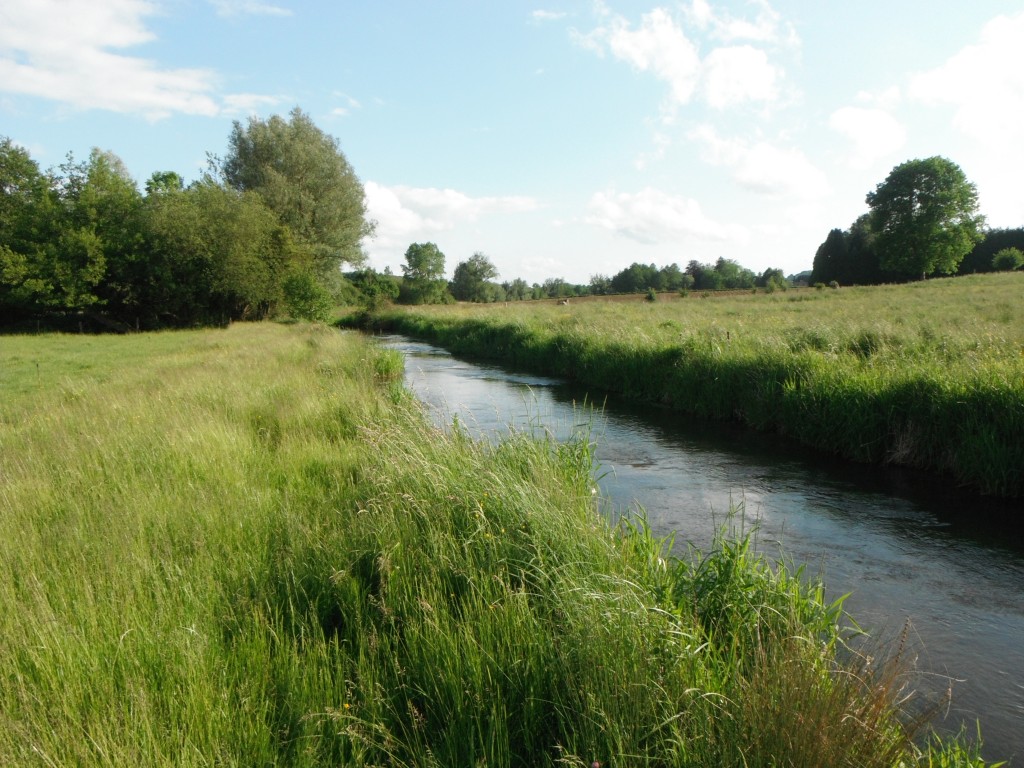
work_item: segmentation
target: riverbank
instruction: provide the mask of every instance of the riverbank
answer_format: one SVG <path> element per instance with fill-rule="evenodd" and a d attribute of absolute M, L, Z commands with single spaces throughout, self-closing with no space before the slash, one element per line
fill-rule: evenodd
<path fill-rule="evenodd" d="M 737 420 L 757 429 L 777 431 L 816 449 L 860 462 L 897 464 L 946 474 L 987 494 L 1016 498 L 1024 494 L 1024 333 L 1023 275 L 1009 274 L 938 280 L 907 285 L 703 298 L 696 296 L 670 301 L 575 302 L 566 306 L 537 302 L 447 307 L 393 307 L 369 317 L 368 324 L 435 343 L 452 351 L 572 380 L 592 387 L 658 403 L 702 417 Z"/>
<path fill-rule="evenodd" d="M 727 541 L 693 561 L 662 560 L 662 546 L 640 525 L 611 528 L 594 511 L 590 446 L 584 438 L 561 445 L 517 436 L 492 446 L 432 428 L 401 383 L 401 359 L 358 338 L 315 326 L 256 324 L 219 330 L 113 337 L 63 336 L 4 337 L 0 346 L 0 476 L 0 664 L 0 763 L 16 765 L 592 765 L 912 765 L 980 765 L 955 743 L 919 750 L 909 740 L 925 738 L 905 697 L 912 679 L 897 648 L 888 665 L 840 653 L 841 606 L 824 604 L 820 585 L 755 557 L 743 541 Z"/>

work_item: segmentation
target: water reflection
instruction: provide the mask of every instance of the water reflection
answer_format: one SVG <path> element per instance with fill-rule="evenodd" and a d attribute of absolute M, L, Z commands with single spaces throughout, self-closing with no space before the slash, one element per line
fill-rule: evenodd
<path fill-rule="evenodd" d="M 743 502 L 747 520 L 758 525 L 758 546 L 821 573 L 833 597 L 850 592 L 846 607 L 864 628 L 895 635 L 908 619 L 923 645 L 919 666 L 931 675 L 922 684 L 944 691 L 948 677 L 956 677 L 953 702 L 943 726 L 955 732 L 963 724 L 973 734 L 975 720 L 980 718 L 989 758 L 1024 757 L 1024 548 L 1021 504 L 983 499 L 919 473 L 856 465 L 820 457 L 777 436 L 753 433 L 729 424 L 696 422 L 677 413 L 609 399 L 592 408 L 586 392 L 552 379 L 468 363 L 434 347 L 387 336 L 383 342 L 405 353 L 407 385 L 429 406 L 438 424 L 449 425 L 454 417 L 482 437 L 493 438 L 514 429 L 547 431 L 562 439 L 581 429 L 591 430 L 610 514 L 641 504 L 655 533 L 674 534 L 679 555 L 691 544 L 705 550 L 733 504 Z"/>

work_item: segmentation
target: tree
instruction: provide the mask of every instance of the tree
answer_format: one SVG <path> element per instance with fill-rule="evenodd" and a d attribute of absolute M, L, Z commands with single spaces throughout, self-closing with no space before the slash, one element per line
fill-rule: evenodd
<path fill-rule="evenodd" d="M 285 280 L 296 274 L 307 274 L 300 257 L 295 256 L 290 229 L 282 226 L 256 193 L 237 192 L 208 177 L 182 191 L 150 196 L 147 200 L 149 227 L 149 256 L 151 280 L 144 285 L 144 305 L 154 323 L 159 319 L 177 325 L 267 316 L 281 299 Z M 304 289 L 304 277 L 295 281 L 297 295 Z"/>
<path fill-rule="evenodd" d="M 677 291 L 687 287 L 690 282 L 689 276 L 685 275 L 676 262 L 662 268 L 659 273 L 660 279 L 659 289 L 669 291 Z"/>
<path fill-rule="evenodd" d="M 443 278 L 444 272 L 445 256 L 433 242 L 411 244 L 405 254 L 406 263 L 402 267 L 404 277 L 403 290 L 398 299 L 404 303 L 422 304 L 427 303 L 444 303 L 449 300 L 447 285 Z"/>
<path fill-rule="evenodd" d="M 755 275 L 752 271 L 741 266 L 735 261 L 720 257 L 716 262 L 714 270 L 720 277 L 722 288 L 733 290 L 754 288 L 755 283 Z"/>
<path fill-rule="evenodd" d="M 245 128 L 236 120 L 230 136 L 228 153 L 220 168 L 226 183 L 239 191 L 254 191 L 292 232 L 298 244 L 308 249 L 318 270 L 323 274 L 336 273 L 343 263 L 359 265 L 364 259 L 360 241 L 373 232 L 373 224 L 366 219 L 365 197 L 362 185 L 339 147 L 337 140 L 318 129 L 306 114 L 296 107 L 287 121 L 276 115 L 265 121 L 252 117 Z"/>
<path fill-rule="evenodd" d="M 283 303 L 290 317 L 304 320 L 325 322 L 329 319 L 332 302 L 330 295 L 319 281 L 310 273 L 296 271 L 285 278 L 283 285 Z"/>
<path fill-rule="evenodd" d="M 868 285 L 881 283 L 882 276 L 874 243 L 875 238 L 871 230 L 871 214 L 864 214 L 855 221 L 847 231 L 832 229 L 815 254 L 810 281 L 814 283 L 829 283 L 834 281 L 846 285 Z"/>
<path fill-rule="evenodd" d="M 460 301 L 485 302 L 490 300 L 493 295 L 489 282 L 498 277 L 498 273 L 495 267 L 484 254 L 477 252 L 467 260 L 458 264 L 455 269 L 449 289 L 454 297 Z"/>
<path fill-rule="evenodd" d="M 549 278 L 542 283 L 540 294 L 537 298 L 547 297 L 552 298 L 562 298 L 571 297 L 578 294 L 573 288 L 564 278 Z"/>
<path fill-rule="evenodd" d="M 524 300 L 531 297 L 531 287 L 521 278 L 517 278 L 510 282 L 506 282 L 502 284 L 505 294 L 507 300 Z"/>
<path fill-rule="evenodd" d="M 0 141 L 0 313 L 11 319 L 37 311 L 49 302 L 53 293 L 52 277 L 53 225 L 56 212 L 56 197 L 52 180 L 42 172 L 27 151 L 17 146 L 7 137 Z"/>
<path fill-rule="evenodd" d="M 814 256 L 811 279 L 812 283 L 827 283 L 834 280 L 838 281 L 838 276 L 840 269 L 839 265 L 846 260 L 847 248 L 847 233 L 837 227 L 830 231 L 825 240 L 818 248 Z"/>
<path fill-rule="evenodd" d="M 74 224 L 82 229 L 82 234 L 94 233 L 105 264 L 105 271 L 95 292 L 106 314 L 113 314 L 125 319 L 136 314 L 140 304 L 137 286 L 147 279 L 149 265 L 145 253 L 145 235 L 144 202 L 135 182 L 121 159 L 112 152 L 93 149 L 85 168 L 85 183 L 76 199 L 69 202 L 75 210 Z"/>
<path fill-rule="evenodd" d="M 147 196 L 163 194 L 180 191 L 184 188 L 184 180 L 179 174 L 173 171 L 157 171 L 152 174 L 150 178 L 146 183 L 145 187 Z"/>
<path fill-rule="evenodd" d="M 911 160 L 895 167 L 886 179 L 867 195 L 866 200 L 871 209 L 871 226 L 882 270 L 906 277 L 925 277 L 934 273 L 953 274 L 963 258 L 981 238 L 980 229 L 984 219 L 977 213 L 977 191 L 975 185 L 969 182 L 960 167 L 946 158 L 932 157 L 921 160 Z"/>
<path fill-rule="evenodd" d="M 400 290 L 398 282 L 389 272 L 379 273 L 368 266 L 346 276 L 359 292 L 361 302 L 371 308 L 379 307 L 398 298 Z"/>
<path fill-rule="evenodd" d="M 605 295 L 611 292 L 611 279 L 605 275 L 600 274 L 596 274 L 591 276 L 589 283 L 590 293 L 594 295 Z"/>
<path fill-rule="evenodd" d="M 786 278 L 783 271 L 777 268 L 769 268 L 756 278 L 755 283 L 756 287 L 763 288 L 770 293 L 776 290 L 786 290 L 789 286 L 789 282 Z"/>

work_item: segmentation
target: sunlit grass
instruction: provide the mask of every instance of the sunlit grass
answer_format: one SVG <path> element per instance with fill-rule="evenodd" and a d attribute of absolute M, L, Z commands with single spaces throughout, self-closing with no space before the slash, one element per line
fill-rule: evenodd
<path fill-rule="evenodd" d="M 714 551 L 685 562 L 663 560 L 666 547 L 637 522 L 613 529 L 594 512 L 591 450 L 585 433 L 563 446 L 517 434 L 497 446 L 474 442 L 464 432 L 434 430 L 400 384 L 399 358 L 358 338 L 315 326 L 240 325 L 224 330 L 112 338 L 53 336 L 0 338 L 4 374 L 0 446 L 0 764 L 24 766 L 284 766 L 743 765 L 912 765 L 932 754 L 954 766 L 965 748 L 939 744 L 923 754 L 910 743 L 916 724 L 884 677 L 838 658 L 841 606 L 823 604 L 821 585 L 754 556 L 744 540 L 724 540 Z"/>

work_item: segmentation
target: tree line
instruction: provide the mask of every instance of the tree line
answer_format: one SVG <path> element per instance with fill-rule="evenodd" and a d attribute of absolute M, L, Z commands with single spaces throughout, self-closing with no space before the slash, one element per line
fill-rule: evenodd
<path fill-rule="evenodd" d="M 870 210 L 857 218 L 847 230 L 832 228 L 814 256 L 811 281 L 820 284 L 868 285 L 919 279 L 935 275 L 957 275 L 1017 269 L 1024 263 L 1024 229 L 986 229 L 983 216 L 978 213 L 977 190 L 958 165 L 942 156 L 900 163 L 865 199 Z"/>
<path fill-rule="evenodd" d="M 450 281 L 445 280 L 445 256 L 435 243 L 412 243 L 406 252 L 402 278 L 378 274 L 365 270 L 348 276 L 360 289 L 374 298 L 382 298 L 408 304 L 435 304 L 455 301 L 488 302 L 654 292 L 686 292 L 690 290 L 733 290 L 763 288 L 769 291 L 788 288 L 790 281 L 780 269 L 770 268 L 759 275 L 731 260 L 720 258 L 712 265 L 691 260 L 683 270 L 675 263 L 662 267 L 652 264 L 634 263 L 613 276 L 593 275 L 588 284 L 574 284 L 555 278 L 531 285 L 519 278 L 508 282 L 497 282 L 498 272 L 488 257 L 480 252 L 457 264 Z M 393 286 L 385 291 L 380 288 L 380 281 L 389 277 L 393 280 Z"/>
<path fill-rule="evenodd" d="M 553 278 L 532 285 L 521 279 L 498 282 L 499 273 L 486 255 L 478 252 L 455 266 L 451 280 L 445 280 L 445 257 L 435 243 L 412 243 L 407 250 L 401 276 L 366 268 L 361 243 L 374 229 L 366 215 L 364 189 L 335 140 L 296 107 L 289 115 L 233 123 L 225 157 L 210 156 L 206 171 L 190 185 L 175 171 L 154 172 L 141 191 L 118 156 L 95 148 L 84 162 L 69 156 L 63 164 L 44 172 L 25 150 L 6 138 L 0 139 L 0 324 L 86 320 L 123 329 L 199 325 L 283 315 L 325 320 L 336 303 L 399 301 L 403 303 L 485 302 L 664 291 L 785 289 L 791 281 L 777 268 L 758 274 L 725 257 L 709 264 L 691 260 L 686 266 L 634 263 L 613 276 L 595 274 L 586 285 Z M 815 283 L 872 284 L 925 277 L 1020 268 L 1024 261 L 1024 228 L 988 230 L 977 210 L 977 190 L 954 162 L 935 157 L 901 163 L 865 198 L 870 209 L 845 230 L 833 229 L 817 250 L 810 279 Z"/>
<path fill-rule="evenodd" d="M 342 266 L 362 264 L 361 240 L 373 230 L 366 216 L 364 189 L 335 140 L 317 128 L 297 107 L 286 119 L 279 116 L 233 124 L 225 157 L 211 156 L 203 176 L 187 186 L 176 171 L 155 172 L 140 191 L 119 157 L 95 148 L 84 162 L 70 157 L 55 169 L 43 171 L 27 152 L 7 138 L 0 140 L 0 319 L 14 324 L 44 317 L 51 322 L 82 317 L 112 327 L 147 328 L 207 324 L 286 313 L 299 317 L 324 316 L 340 286 Z"/>

